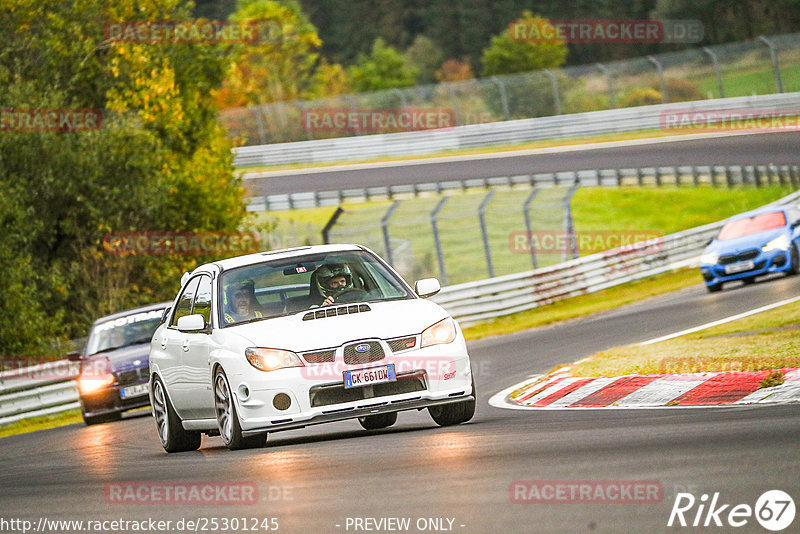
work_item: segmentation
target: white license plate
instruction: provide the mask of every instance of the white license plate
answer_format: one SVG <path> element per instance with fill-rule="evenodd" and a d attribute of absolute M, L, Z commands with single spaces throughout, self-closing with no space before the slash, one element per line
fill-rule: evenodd
<path fill-rule="evenodd" d="M 135 397 L 145 395 L 149 393 L 149 383 L 132 386 L 121 389 L 120 394 L 123 399 Z"/>
<path fill-rule="evenodd" d="M 726 274 L 733 274 L 748 271 L 754 268 L 754 261 L 745 261 L 726 266 L 725 270 Z"/>
<path fill-rule="evenodd" d="M 344 386 L 346 389 L 356 387 L 396 381 L 395 365 L 393 364 L 382 366 L 350 371 L 343 372 L 344 380 Z"/>

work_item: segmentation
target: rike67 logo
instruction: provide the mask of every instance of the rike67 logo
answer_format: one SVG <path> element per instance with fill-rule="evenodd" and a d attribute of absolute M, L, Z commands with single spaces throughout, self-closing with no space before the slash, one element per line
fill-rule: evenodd
<path fill-rule="evenodd" d="M 779 490 L 769 490 L 760 495 L 753 508 L 748 504 L 731 505 L 721 501 L 719 492 L 715 492 L 710 499 L 708 494 L 702 494 L 698 500 L 692 493 L 677 493 L 671 512 L 667 526 L 716 527 L 727 526 L 737 528 L 750 524 L 753 517 L 764 528 L 771 531 L 780 531 L 785 529 L 793 523 L 796 511 L 793 499 L 786 492 Z"/>

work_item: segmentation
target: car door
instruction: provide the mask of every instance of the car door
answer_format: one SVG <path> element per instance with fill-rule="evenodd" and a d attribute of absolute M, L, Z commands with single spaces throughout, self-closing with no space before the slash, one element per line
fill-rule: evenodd
<path fill-rule="evenodd" d="M 214 403 L 209 355 L 210 349 L 209 345 L 211 337 L 208 332 L 182 332 L 182 366 L 186 375 L 185 389 L 182 390 L 186 398 L 185 402 L 187 407 L 186 417 L 192 419 L 207 419 L 215 417 Z M 212 297 L 212 277 L 207 275 L 201 275 L 192 308 L 192 314 L 202 314 L 207 325 L 211 324 Z"/>
<path fill-rule="evenodd" d="M 187 282 L 179 297 L 167 327 L 162 329 L 158 345 L 164 356 L 163 361 L 159 362 L 162 379 L 163 379 L 173 406 L 178 414 L 185 418 L 189 408 L 186 404 L 185 390 L 188 386 L 187 371 L 184 367 L 183 344 L 185 335 L 177 329 L 177 322 L 180 317 L 190 315 L 200 278 L 196 277 Z"/>

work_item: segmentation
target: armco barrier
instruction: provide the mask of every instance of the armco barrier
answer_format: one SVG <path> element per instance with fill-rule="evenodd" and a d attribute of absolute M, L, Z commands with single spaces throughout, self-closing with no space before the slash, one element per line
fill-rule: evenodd
<path fill-rule="evenodd" d="M 660 129 L 662 113 L 670 111 L 700 112 L 705 111 L 740 110 L 778 111 L 798 108 L 800 104 L 800 92 L 790 93 L 684 102 L 608 110 L 461 126 L 446 130 L 430 130 L 316 140 L 241 147 L 234 150 L 236 167 L 315 162 L 325 162 L 393 156 L 420 155 L 443 151 L 499 145 L 510 145 L 548 139 L 580 138 L 603 134 Z"/>
<path fill-rule="evenodd" d="M 593 292 L 681 267 L 695 265 L 707 241 L 719 231 L 723 222 L 717 222 L 654 240 L 599 253 L 545 268 L 468 283 L 444 287 L 433 299 L 465 325 L 533 308 L 572 296 Z M 79 407 L 77 390 L 74 379 L 76 372 L 63 377 L 27 380 L 22 377 L 40 377 L 45 366 L 65 363 L 64 361 L 0 373 L 0 425 L 28 417 L 63 411 Z M 799 202 L 800 190 L 771 204 L 779 205 Z"/>

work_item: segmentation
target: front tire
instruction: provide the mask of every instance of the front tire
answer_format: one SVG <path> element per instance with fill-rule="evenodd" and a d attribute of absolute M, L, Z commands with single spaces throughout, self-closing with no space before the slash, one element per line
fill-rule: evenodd
<path fill-rule="evenodd" d="M 468 421 L 474 416 L 476 405 L 476 391 L 473 377 L 472 382 L 472 391 L 473 399 L 457 403 L 429 407 L 428 410 L 434 422 L 440 426 L 449 426 L 464 423 Z"/>
<path fill-rule="evenodd" d="M 386 428 L 394 424 L 397 420 L 397 412 L 393 412 L 389 413 L 379 414 L 363 417 L 359 417 L 358 420 L 362 427 L 367 430 L 376 430 Z"/>
<path fill-rule="evenodd" d="M 800 271 L 800 254 L 796 245 L 792 244 L 791 248 L 790 257 L 790 266 L 787 272 L 787 276 L 792 276 L 797 275 Z"/>
<path fill-rule="evenodd" d="M 718 283 L 716 284 L 708 284 L 707 283 L 706 288 L 709 293 L 713 293 L 718 292 L 722 289 L 722 283 Z"/>
<path fill-rule="evenodd" d="M 228 449 L 236 450 L 260 447 L 265 445 L 267 437 L 266 433 L 245 437 L 243 436 L 236 409 L 234 399 L 225 374 L 219 367 L 215 374 L 214 386 L 215 406 L 220 435 Z"/>
<path fill-rule="evenodd" d="M 166 452 L 170 453 L 197 450 L 200 446 L 202 435 L 198 432 L 187 431 L 183 429 L 180 419 L 170 402 L 160 378 L 155 377 L 153 384 L 153 414 L 156 421 L 159 439 Z"/>

